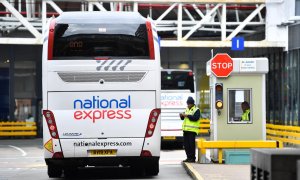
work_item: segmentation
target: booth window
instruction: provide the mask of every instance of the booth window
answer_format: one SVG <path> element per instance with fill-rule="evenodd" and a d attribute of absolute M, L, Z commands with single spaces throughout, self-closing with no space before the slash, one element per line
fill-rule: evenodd
<path fill-rule="evenodd" d="M 252 123 L 252 110 L 251 105 L 252 107 L 251 96 L 251 89 L 228 89 L 228 114 L 229 118 L 228 119 L 228 123 L 235 124 L 239 124 L 244 123 L 249 124 L 247 123 Z"/>

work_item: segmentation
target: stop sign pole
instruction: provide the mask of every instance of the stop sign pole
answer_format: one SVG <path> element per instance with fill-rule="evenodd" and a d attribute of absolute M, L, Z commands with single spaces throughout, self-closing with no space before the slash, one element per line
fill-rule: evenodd
<path fill-rule="evenodd" d="M 211 70 L 216 77 L 218 77 L 225 78 L 229 76 L 233 70 L 233 61 L 231 57 L 228 54 L 224 53 L 219 53 L 221 54 L 217 54 L 212 58 L 211 63 Z"/>

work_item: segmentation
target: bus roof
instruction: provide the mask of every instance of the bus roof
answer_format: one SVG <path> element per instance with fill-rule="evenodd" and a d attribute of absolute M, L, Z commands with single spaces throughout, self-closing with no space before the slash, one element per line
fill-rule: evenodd
<path fill-rule="evenodd" d="M 57 17 L 56 22 L 56 23 L 63 24 L 70 24 L 68 23 L 77 24 L 83 24 L 81 23 L 88 24 L 117 24 L 144 24 L 147 20 L 137 12 L 64 12 L 59 16 Z"/>

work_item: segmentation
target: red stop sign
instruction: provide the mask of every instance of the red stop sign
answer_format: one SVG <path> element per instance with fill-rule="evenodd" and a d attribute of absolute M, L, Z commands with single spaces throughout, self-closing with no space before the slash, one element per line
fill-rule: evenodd
<path fill-rule="evenodd" d="M 221 54 L 214 55 L 216 56 L 211 60 L 211 70 L 217 78 L 218 77 L 228 77 L 231 73 L 233 70 L 233 61 L 229 55 L 224 53 L 221 53 Z"/>

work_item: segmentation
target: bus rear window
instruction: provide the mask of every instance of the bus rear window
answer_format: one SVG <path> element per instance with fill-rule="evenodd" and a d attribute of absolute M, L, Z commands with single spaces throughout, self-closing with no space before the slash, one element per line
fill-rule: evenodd
<path fill-rule="evenodd" d="M 145 24 L 130 24 L 125 24 L 56 24 L 55 29 L 53 53 L 53 59 L 58 60 L 62 60 L 87 59 L 92 59 L 99 58 L 103 57 L 111 59 L 121 58 L 142 59 L 149 59 L 149 52 L 147 30 Z"/>
<path fill-rule="evenodd" d="M 164 90 L 190 90 L 191 94 L 195 92 L 194 87 L 194 81 L 193 74 L 190 73 L 192 72 L 184 71 L 162 71 L 161 74 L 161 89 Z"/>

